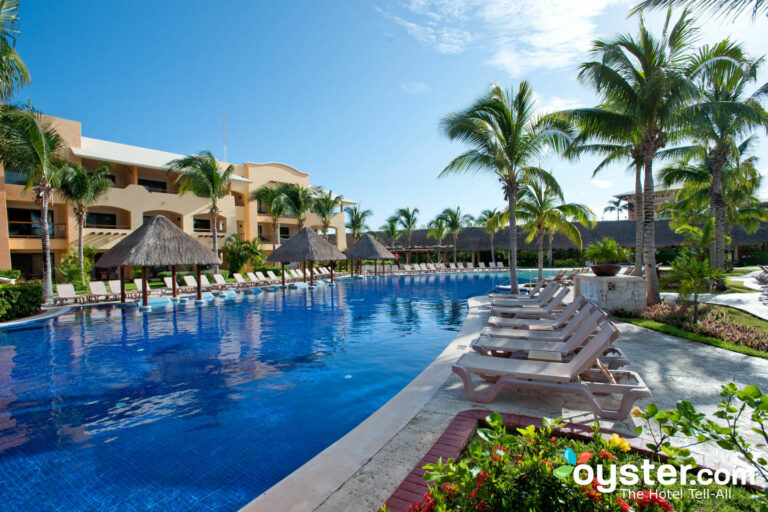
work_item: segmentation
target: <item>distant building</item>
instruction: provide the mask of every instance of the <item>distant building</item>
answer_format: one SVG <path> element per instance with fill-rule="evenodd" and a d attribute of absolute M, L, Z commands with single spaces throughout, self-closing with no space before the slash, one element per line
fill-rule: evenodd
<path fill-rule="evenodd" d="M 654 188 L 654 193 L 655 211 L 658 211 L 664 203 L 674 200 L 678 191 L 682 189 L 679 187 L 667 188 L 658 184 Z M 635 190 L 619 194 L 617 194 L 613 197 L 624 200 L 629 206 L 628 215 L 627 220 L 636 220 L 637 218 L 638 207 L 635 203 Z"/>
<path fill-rule="evenodd" d="M 84 229 L 85 243 L 102 253 L 141 225 L 147 217 L 160 214 L 165 216 L 206 245 L 211 246 L 209 206 L 207 201 L 190 193 L 179 195 L 174 175 L 168 172 L 167 163 L 183 155 L 81 136 L 81 122 L 51 117 L 54 127 L 68 145 L 64 158 L 94 171 L 101 162 L 110 163 L 110 176 L 115 185 L 89 211 Z M 220 248 L 228 235 L 237 234 L 246 239 L 261 238 L 265 250 L 271 251 L 273 230 L 271 220 L 256 203 L 247 201 L 250 193 L 264 185 L 280 183 L 296 183 L 309 187 L 309 175 L 284 163 L 238 163 L 227 194 L 218 204 L 222 211 L 218 221 Z M 4 171 L 0 165 L 0 268 L 15 268 L 30 276 L 42 274 L 42 260 L 40 242 L 40 211 L 30 191 L 24 192 L 25 176 Z M 62 254 L 77 243 L 77 224 L 71 207 L 57 194 L 49 211 L 52 263 L 56 267 Z M 345 225 L 342 207 L 333 218 L 328 238 L 341 250 L 346 249 Z M 285 241 L 297 232 L 298 220 L 294 217 L 280 218 L 279 241 Z M 305 224 L 319 231 L 321 224 L 318 215 L 310 214 Z"/>

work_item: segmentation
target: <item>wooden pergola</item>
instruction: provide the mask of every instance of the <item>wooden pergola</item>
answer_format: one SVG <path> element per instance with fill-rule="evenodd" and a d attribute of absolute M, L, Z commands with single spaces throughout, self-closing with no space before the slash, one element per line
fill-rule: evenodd
<path fill-rule="evenodd" d="M 282 245 L 268 256 L 267 262 L 281 262 L 282 283 L 285 287 L 285 263 L 300 262 L 308 264 L 310 279 L 310 286 L 314 286 L 314 262 L 321 261 L 330 261 L 331 283 L 334 283 L 334 272 L 335 262 L 348 259 L 345 255 L 310 228 L 306 227 Z"/>
<path fill-rule="evenodd" d="M 126 302 L 124 271 L 125 267 L 140 267 L 142 274 L 142 305 L 148 306 L 148 297 L 147 268 L 159 266 L 171 268 L 172 274 L 173 298 L 177 297 L 176 266 L 195 266 L 197 283 L 197 299 L 202 300 L 201 266 L 220 264 L 219 258 L 209 249 L 175 225 L 172 221 L 161 215 L 153 217 L 139 228 L 134 231 L 101 256 L 95 267 L 104 269 L 117 268 L 121 284 L 121 302 Z"/>

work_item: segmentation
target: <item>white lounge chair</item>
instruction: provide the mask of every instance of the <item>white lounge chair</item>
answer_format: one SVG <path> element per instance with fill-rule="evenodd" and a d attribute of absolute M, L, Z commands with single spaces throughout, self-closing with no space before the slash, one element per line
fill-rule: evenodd
<path fill-rule="evenodd" d="M 87 296 L 77 294 L 72 284 L 56 284 L 57 296 L 53 300 L 55 305 L 61 305 L 67 303 L 82 303 L 87 300 Z"/>
<path fill-rule="evenodd" d="M 90 281 L 89 283 L 90 295 L 89 300 L 94 301 L 99 301 L 118 300 L 120 296 L 119 292 L 115 293 L 107 290 L 104 281 Z"/>

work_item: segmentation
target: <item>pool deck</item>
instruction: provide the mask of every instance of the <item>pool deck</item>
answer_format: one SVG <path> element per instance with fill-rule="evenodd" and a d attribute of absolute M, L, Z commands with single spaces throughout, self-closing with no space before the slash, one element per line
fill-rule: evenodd
<path fill-rule="evenodd" d="M 466 409 L 481 409 L 534 416 L 561 417 L 571 422 L 590 425 L 596 420 L 585 401 L 572 395 L 561 395 L 509 390 L 502 392 L 492 404 L 480 404 L 466 400 L 460 379 L 450 371 L 451 364 L 468 350 L 468 346 L 485 323 L 489 313 L 487 297 L 469 300 L 469 313 L 459 334 L 435 361 L 395 397 L 356 428 L 242 509 L 249 512 L 278 510 L 289 511 L 349 512 L 366 510 L 377 511 L 434 443 L 456 414 Z M 641 407 L 652 401 L 662 408 L 672 408 L 679 399 L 687 399 L 701 412 L 715 413 L 721 384 L 733 381 L 740 385 L 755 384 L 764 389 L 768 388 L 768 361 L 688 341 L 627 324 L 619 324 L 622 334 L 616 343 L 632 361 L 631 369 L 640 373 L 653 393 L 652 399 L 638 402 Z M 747 467 L 736 455 L 711 446 L 699 446 L 692 449 L 701 463 L 711 467 Z M 631 434 L 637 421 L 631 417 L 623 421 L 599 421 L 603 427 Z"/>

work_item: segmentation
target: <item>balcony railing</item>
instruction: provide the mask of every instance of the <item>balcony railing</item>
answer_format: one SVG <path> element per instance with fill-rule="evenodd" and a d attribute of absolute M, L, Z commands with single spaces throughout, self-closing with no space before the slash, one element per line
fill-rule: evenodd
<path fill-rule="evenodd" d="M 14 238 L 40 238 L 42 231 L 41 222 L 23 221 L 8 221 L 9 237 Z M 54 238 L 66 238 L 66 224 L 62 223 L 48 223 L 48 227 L 49 237 Z"/>
<path fill-rule="evenodd" d="M 130 225 L 105 224 L 101 224 L 85 223 L 84 228 L 107 229 L 130 229 Z"/>

